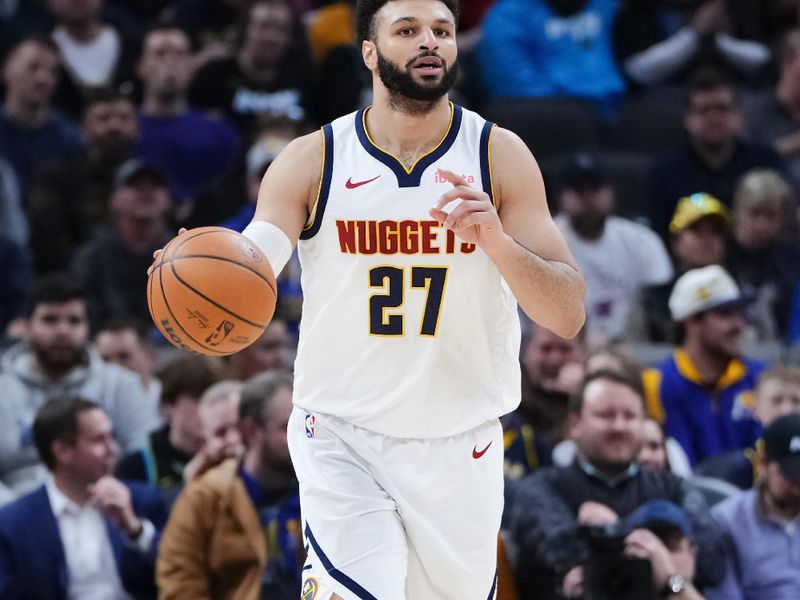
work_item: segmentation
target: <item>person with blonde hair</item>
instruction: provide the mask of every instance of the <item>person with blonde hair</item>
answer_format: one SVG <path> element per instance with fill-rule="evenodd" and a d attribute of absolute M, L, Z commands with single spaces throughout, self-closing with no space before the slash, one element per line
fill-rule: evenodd
<path fill-rule="evenodd" d="M 239 407 L 243 382 L 228 379 L 217 382 L 207 389 L 199 399 L 197 408 L 204 440 L 203 446 L 186 466 L 183 472 L 184 481 L 188 482 L 228 458 L 241 456 L 244 450 L 241 435 L 238 428 L 239 418 Z"/>
<path fill-rule="evenodd" d="M 765 429 L 774 421 L 789 414 L 800 414 L 800 365 L 781 363 L 772 366 L 759 376 L 754 398 L 753 414 Z M 751 489 L 759 475 L 758 453 L 763 450 L 763 441 L 760 437 L 753 446 L 744 450 L 725 454 L 711 458 L 698 465 L 695 473 L 726 481 L 742 489 Z"/>
<path fill-rule="evenodd" d="M 788 326 L 792 298 L 794 290 L 800 280 L 800 267 L 796 258 L 800 249 L 796 236 L 788 235 L 792 219 L 790 209 L 795 203 L 793 189 L 779 172 L 767 169 L 754 169 L 745 174 L 737 186 L 734 199 L 733 235 L 726 255 L 727 267 L 745 295 L 753 301 L 746 307 L 746 318 L 756 340 L 760 342 L 782 341 Z"/>

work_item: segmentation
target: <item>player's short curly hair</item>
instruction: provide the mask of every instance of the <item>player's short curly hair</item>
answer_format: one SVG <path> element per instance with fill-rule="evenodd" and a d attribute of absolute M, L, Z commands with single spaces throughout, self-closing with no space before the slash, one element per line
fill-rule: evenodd
<path fill-rule="evenodd" d="M 392 0 L 357 0 L 356 7 L 356 29 L 357 39 L 359 44 L 366 40 L 373 40 L 375 35 L 374 26 L 374 17 L 384 4 Z M 452 12 L 456 22 L 458 22 L 459 0 L 439 0 Z"/>

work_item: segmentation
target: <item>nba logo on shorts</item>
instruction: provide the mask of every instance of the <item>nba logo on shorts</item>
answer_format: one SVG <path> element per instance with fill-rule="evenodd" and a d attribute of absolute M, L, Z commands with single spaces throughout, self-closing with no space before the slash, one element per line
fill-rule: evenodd
<path fill-rule="evenodd" d="M 316 419 L 314 415 L 310 414 L 306 414 L 305 419 L 305 433 L 308 438 L 313 438 L 315 434 L 315 425 Z"/>

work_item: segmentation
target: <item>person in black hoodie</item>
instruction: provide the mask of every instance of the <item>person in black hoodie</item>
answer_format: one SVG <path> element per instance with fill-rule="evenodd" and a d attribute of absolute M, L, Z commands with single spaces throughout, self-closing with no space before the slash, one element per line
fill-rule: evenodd
<path fill-rule="evenodd" d="M 238 125 L 240 130 L 251 135 L 257 134 L 262 121 L 272 119 L 276 116 L 285 116 L 298 121 L 307 117 L 308 90 L 311 83 L 311 60 L 306 41 L 297 17 L 288 3 L 274 0 L 257 0 L 248 7 L 240 32 L 240 44 L 234 56 L 209 61 L 196 72 L 189 88 L 189 102 L 194 108 L 219 113 Z"/>

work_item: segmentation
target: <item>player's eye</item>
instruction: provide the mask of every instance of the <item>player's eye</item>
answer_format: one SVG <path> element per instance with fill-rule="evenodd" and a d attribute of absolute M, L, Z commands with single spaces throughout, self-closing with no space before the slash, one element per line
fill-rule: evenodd
<path fill-rule="evenodd" d="M 399 31 L 400 36 L 401 35 L 406 36 L 413 34 L 414 31 L 413 28 L 404 28 Z"/>
<path fill-rule="evenodd" d="M 439 37 L 445 37 L 449 36 L 449 31 L 444 29 L 438 29 L 434 30 L 435 35 Z"/>

